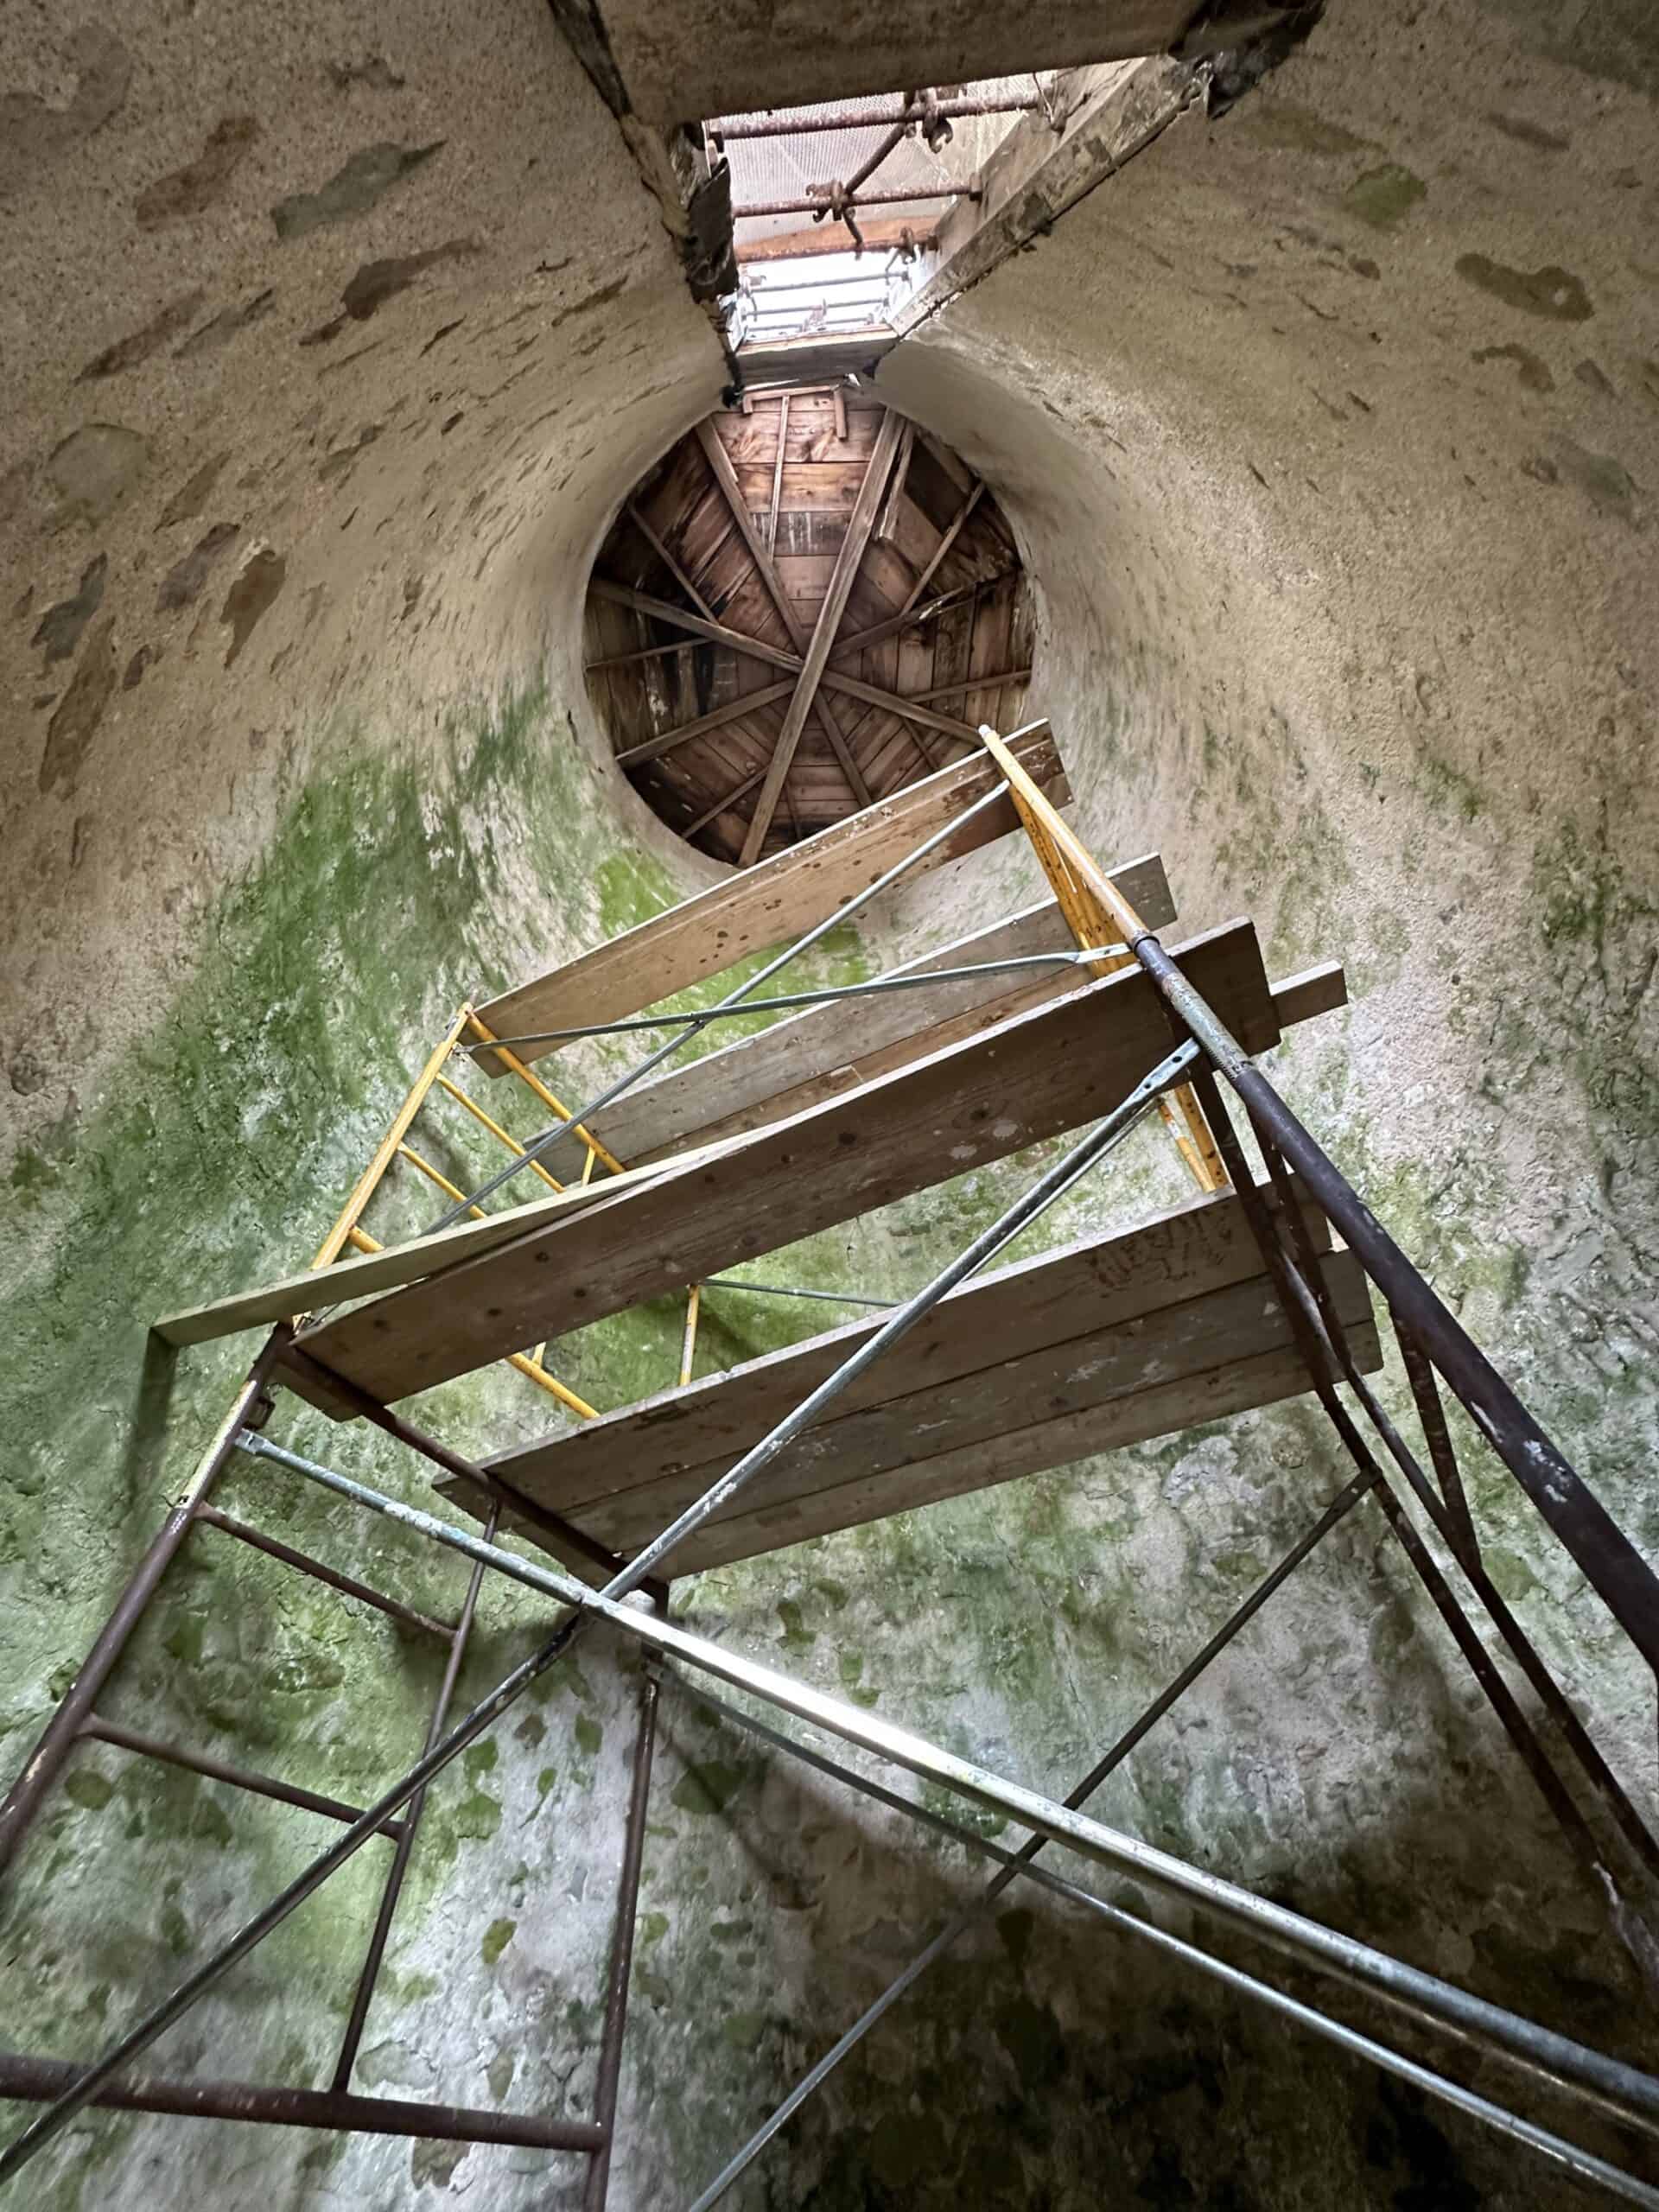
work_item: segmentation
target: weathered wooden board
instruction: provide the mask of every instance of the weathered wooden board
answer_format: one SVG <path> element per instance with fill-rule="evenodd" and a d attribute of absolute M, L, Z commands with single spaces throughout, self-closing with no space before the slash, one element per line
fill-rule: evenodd
<path fill-rule="evenodd" d="M 846 457 L 802 464 L 785 460 L 783 484 L 783 499 L 789 507 L 823 512 L 849 513 L 864 474 L 866 458 L 842 448 L 833 448 L 830 449 Z M 770 501 L 772 463 L 769 457 L 763 461 L 736 461 L 734 474 L 750 511 L 764 514 Z"/>
<path fill-rule="evenodd" d="M 304 1269 L 256 1288 L 164 1317 L 151 1325 L 155 1334 L 180 1346 L 203 1342 L 264 1322 L 269 1325 L 325 1304 L 331 1306 L 410 1283 L 454 1262 L 513 1240 L 543 1220 L 565 1218 L 657 1178 L 664 1167 L 643 1167 L 585 1185 L 574 1185 L 559 1193 L 384 1249 L 339 1260 L 325 1270 Z"/>
<path fill-rule="evenodd" d="M 820 1429 L 925 1389 L 938 1389 L 992 1366 L 1139 1319 L 1258 1276 L 1263 1264 L 1238 1198 L 1227 1192 L 1198 1198 L 1116 1233 L 1106 1231 L 986 1274 L 952 1292 L 928 1319 L 846 1388 Z M 874 1334 L 887 1317 L 862 1318 L 719 1374 L 494 1455 L 486 1465 L 539 1504 L 569 1516 L 634 1491 L 657 1497 L 665 1481 L 735 1460 Z M 1305 1193 L 1302 1207 L 1316 1249 L 1330 1248 L 1329 1224 Z M 717 1308 L 722 1294 L 709 1291 L 710 1308 Z"/>
<path fill-rule="evenodd" d="M 1126 1314 L 1059 1342 L 1017 1351 L 973 1370 L 908 1389 L 895 1373 L 892 1395 L 809 1430 L 673 1556 L 674 1572 L 694 1572 L 1010 1479 L 1311 1388 L 1271 1280 L 1260 1271 L 1139 1315 Z M 714 1483 L 746 1446 L 559 1511 L 615 1549 L 636 1552 Z M 1327 1255 L 1321 1266 L 1357 1366 L 1372 1372 L 1382 1363 L 1363 1272 L 1351 1253 Z M 499 1470 L 517 1493 L 542 1503 L 550 1478 L 520 1460 Z M 488 1505 L 480 1486 L 443 1484 L 446 1493 L 480 1518 Z"/>
<path fill-rule="evenodd" d="M 830 1422 L 802 1436 L 744 1492 L 726 1518 L 751 1520 L 772 1509 L 902 1471 L 1090 1410 L 1149 1386 L 1294 1345 L 1272 1279 L 1260 1273 L 1179 1305 L 1019 1355 Z M 716 1461 L 586 1506 L 577 1519 L 613 1548 L 635 1551 L 706 1491 L 730 1461 Z M 1342 1253 L 1323 1264 L 1345 1327 L 1367 1312 L 1363 1274 L 1353 1255 Z"/>
<path fill-rule="evenodd" d="M 672 1573 L 698 1572 L 1030 1475 L 1074 1464 L 1077 1460 L 1306 1394 L 1312 1388 L 1300 1353 L 1287 1344 L 1175 1377 L 1033 1427 L 971 1442 L 933 1459 L 771 1507 L 699 1531 L 677 1556 Z M 1346 1327 L 1347 1340 L 1361 1371 L 1375 1371 L 1382 1363 L 1373 1326 L 1366 1320 Z"/>
<path fill-rule="evenodd" d="M 1344 972 L 1339 962 L 1326 962 L 1272 985 L 1273 995 L 1281 1027 L 1288 1027 L 1318 1015 L 1340 1008 L 1348 1002 Z"/>
<path fill-rule="evenodd" d="M 647 1186 L 602 1201 L 568 1226 L 533 1230 L 501 1250 L 461 1264 L 307 1332 L 302 1340 L 313 1358 L 386 1403 L 811 1234 L 1062 1133 L 1110 1110 L 1170 1050 L 1169 1024 L 1150 979 L 1139 969 L 1123 971 L 692 1161 L 666 1161 Z M 1174 957 L 1248 1052 L 1267 1049 L 1281 1033 L 1253 929 L 1239 921 L 1174 949 Z"/>
<path fill-rule="evenodd" d="M 690 1141 L 705 1127 L 726 1135 L 779 1119 L 1004 1019 L 1016 1006 L 1039 1002 L 1087 983 L 1085 970 L 1058 966 L 1050 970 L 1009 973 L 812 1007 L 626 1094 L 588 1124 L 618 1159 L 634 1166 Z M 1055 901 L 1048 899 L 891 972 L 900 977 L 942 968 L 1071 949 L 1074 941 Z M 1174 916 L 1160 857 L 1150 855 L 1109 871 L 1113 880 L 1154 928 L 1163 928 Z M 556 1174 L 574 1163 L 581 1141 L 572 1137 L 550 1160 Z"/>
<path fill-rule="evenodd" d="M 500 995 L 479 1009 L 482 1020 L 499 1037 L 626 1017 L 826 918 L 991 788 L 996 777 L 986 756 L 970 756 L 759 866 L 611 940 L 571 963 Z M 1012 803 L 1005 800 L 982 812 L 916 867 L 912 878 L 1009 833 L 1019 826 Z M 1021 741 L 1016 755 L 1057 805 L 1069 802 L 1070 791 L 1053 740 L 1045 728 Z M 520 1058 L 535 1060 L 557 1047 L 522 1047 Z M 499 1060 L 485 1054 L 479 1062 L 497 1075 L 505 1071 Z"/>

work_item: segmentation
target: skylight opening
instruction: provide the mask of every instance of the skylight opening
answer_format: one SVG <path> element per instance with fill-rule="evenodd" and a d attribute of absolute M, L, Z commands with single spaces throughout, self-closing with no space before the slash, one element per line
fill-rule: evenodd
<path fill-rule="evenodd" d="M 709 159 L 729 162 L 740 287 L 728 305 L 728 331 L 738 350 L 818 335 L 854 337 L 889 332 L 894 315 L 931 272 L 940 225 L 956 207 L 978 199 L 978 175 L 988 157 L 1024 117 L 1035 113 L 1053 121 L 1054 89 L 1062 73 L 1048 71 L 831 104 L 720 117 L 704 123 Z"/>

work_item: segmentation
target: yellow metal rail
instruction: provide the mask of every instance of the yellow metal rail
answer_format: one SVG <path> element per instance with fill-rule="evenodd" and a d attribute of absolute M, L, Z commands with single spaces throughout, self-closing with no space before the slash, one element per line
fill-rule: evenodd
<path fill-rule="evenodd" d="M 1089 855 L 995 730 L 982 723 L 978 734 L 1009 783 L 1011 795 L 1033 849 L 1080 950 L 1129 938 L 1145 927 L 1140 916 Z M 1206 1193 L 1229 1187 L 1229 1179 L 1197 1096 L 1190 1085 L 1180 1085 L 1169 1098 L 1160 1098 L 1160 1111 L 1195 1183 Z M 1093 973 L 1101 977 L 1135 964 L 1128 950 L 1089 963 Z"/>
<path fill-rule="evenodd" d="M 385 1246 L 362 1228 L 360 1218 L 394 1160 L 401 1157 L 457 1203 L 467 1195 L 407 1142 L 407 1136 L 433 1088 L 440 1088 L 455 1100 L 510 1151 L 521 1156 L 525 1148 L 442 1071 L 468 1027 L 486 1041 L 494 1041 L 468 1003 L 462 1006 L 418 1074 L 311 1264 L 315 1270 L 326 1270 L 347 1246 L 362 1252 L 381 1251 Z M 512 1354 L 505 1362 L 583 1420 L 598 1418 L 598 1411 L 551 1374 L 543 1363 L 543 1344 L 533 1354 Z M 505 1051 L 501 1054 L 543 1101 L 568 1122 L 571 1117 L 538 1079 Z M 576 1131 L 588 1147 L 582 1180 L 587 1183 L 600 1156 L 620 1173 L 620 1163 L 584 1130 Z M 531 1161 L 532 1171 L 557 1192 L 566 1188 L 537 1162 Z M 473 1217 L 483 1218 L 483 1210 L 475 1205 L 469 1209 Z"/>

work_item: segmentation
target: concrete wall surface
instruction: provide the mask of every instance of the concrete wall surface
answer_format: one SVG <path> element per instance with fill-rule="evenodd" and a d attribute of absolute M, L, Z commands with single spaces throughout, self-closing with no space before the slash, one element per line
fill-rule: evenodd
<path fill-rule="evenodd" d="M 83 18 L 0 3 L 0 1133 L 9 1185 L 0 1287 L 0 1772 L 14 1772 L 222 1409 L 252 1338 L 166 1358 L 146 1333 L 155 1314 L 303 1264 L 452 1009 L 657 912 L 721 872 L 671 837 L 611 766 L 577 664 L 586 568 L 628 488 L 720 397 L 727 366 L 620 124 L 533 0 L 184 10 L 161 0 Z M 1353 1000 L 1271 1056 L 1274 1079 L 1651 1557 L 1659 865 L 1653 520 L 1659 436 L 1654 33 L 1639 9 L 1569 24 L 1523 0 L 1379 12 L 1342 0 L 1263 83 L 1213 120 L 1200 107 L 887 356 L 877 387 L 983 473 L 1014 525 L 1042 609 L 1033 691 L 1069 761 L 1079 830 L 1104 860 L 1161 849 L 1187 930 L 1250 913 L 1276 975 L 1339 957 Z M 1603 2199 L 1042 1896 L 1011 1891 L 867 2043 L 733 2194 L 740 2207 L 1513 2211 Z M 1099 1816 L 1608 2050 L 1659 2062 L 1641 1976 L 1372 1506 L 1360 1509 L 1098 1795 Z M 1305 1529 L 1349 1472 L 1314 1402 L 1303 1399 L 696 1579 L 675 1592 L 687 1623 L 1059 1796 Z M 611 2203 L 683 2203 L 982 1877 L 978 1863 L 758 1748 L 676 1686 L 665 1692 Z M 356 2076 L 372 2093 L 581 2114 L 589 2104 L 639 1669 L 597 1633 L 435 1789 Z M 328 1824 L 96 1745 L 78 1750 L 0 1904 L 12 2045 L 66 2058 L 95 2054 L 321 1847 Z M 417 1751 L 442 1653 L 209 1530 L 194 1537 L 105 1700 L 114 1718 L 359 1803 Z M 575 2208 L 579 2158 L 101 2113 L 82 2118 L 16 2187 L 41 2212 L 143 2205 Z M 374 1846 L 157 2047 L 168 2072 L 320 2085 L 329 2078 L 385 1859 Z M 1654 1687 L 1510 1479 L 1470 1438 L 1468 1471 L 1498 1584 L 1650 1812 Z M 1032 1158 L 969 1176 L 770 1260 L 762 1277 L 896 1295 L 918 1285 L 1035 1170 Z M 465 1570 L 248 1462 L 219 1501 L 414 1605 L 453 1614 Z M 1036 895 L 1032 861 L 1013 840 L 922 883 L 802 965 L 803 982 L 853 980 Z M 672 1381 L 683 1307 L 671 1299 L 556 1343 L 549 1365 L 605 1408 Z M 1148 1129 L 1043 1227 L 1056 1243 L 1185 1195 L 1167 1141 Z M 472 1451 L 565 1418 L 519 1376 L 454 1383 L 413 1411 Z M 283 1402 L 271 1433 L 416 1500 L 430 1491 L 410 1455 Z M 823 1313 L 710 1298 L 700 1372 L 809 1332 Z M 491 1589 L 461 1694 L 479 1695 L 537 1639 L 545 1608 Z M 386 1238 L 429 1220 L 438 1198 L 400 1166 L 368 1220 Z M 429 1141 L 455 1180 L 494 1163 L 459 1116 Z M 562 1096 L 626 1064 L 614 1043 L 556 1060 Z M 847 28 L 820 38 L 824 98 L 859 84 Z M 494 1085 L 490 1102 L 524 1135 L 538 1109 Z"/>

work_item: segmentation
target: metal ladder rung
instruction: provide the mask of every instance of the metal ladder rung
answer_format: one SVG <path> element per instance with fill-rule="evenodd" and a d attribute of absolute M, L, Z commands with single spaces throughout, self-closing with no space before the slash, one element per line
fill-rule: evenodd
<path fill-rule="evenodd" d="M 365 1808 L 196 1753 L 92 1714 L 82 1725 L 79 1733 L 83 1739 L 93 1739 L 299 1808 L 316 1813 L 349 1826 L 361 1818 Z M 396 1840 L 404 1827 L 402 1820 L 389 1820 L 378 1832 Z"/>

